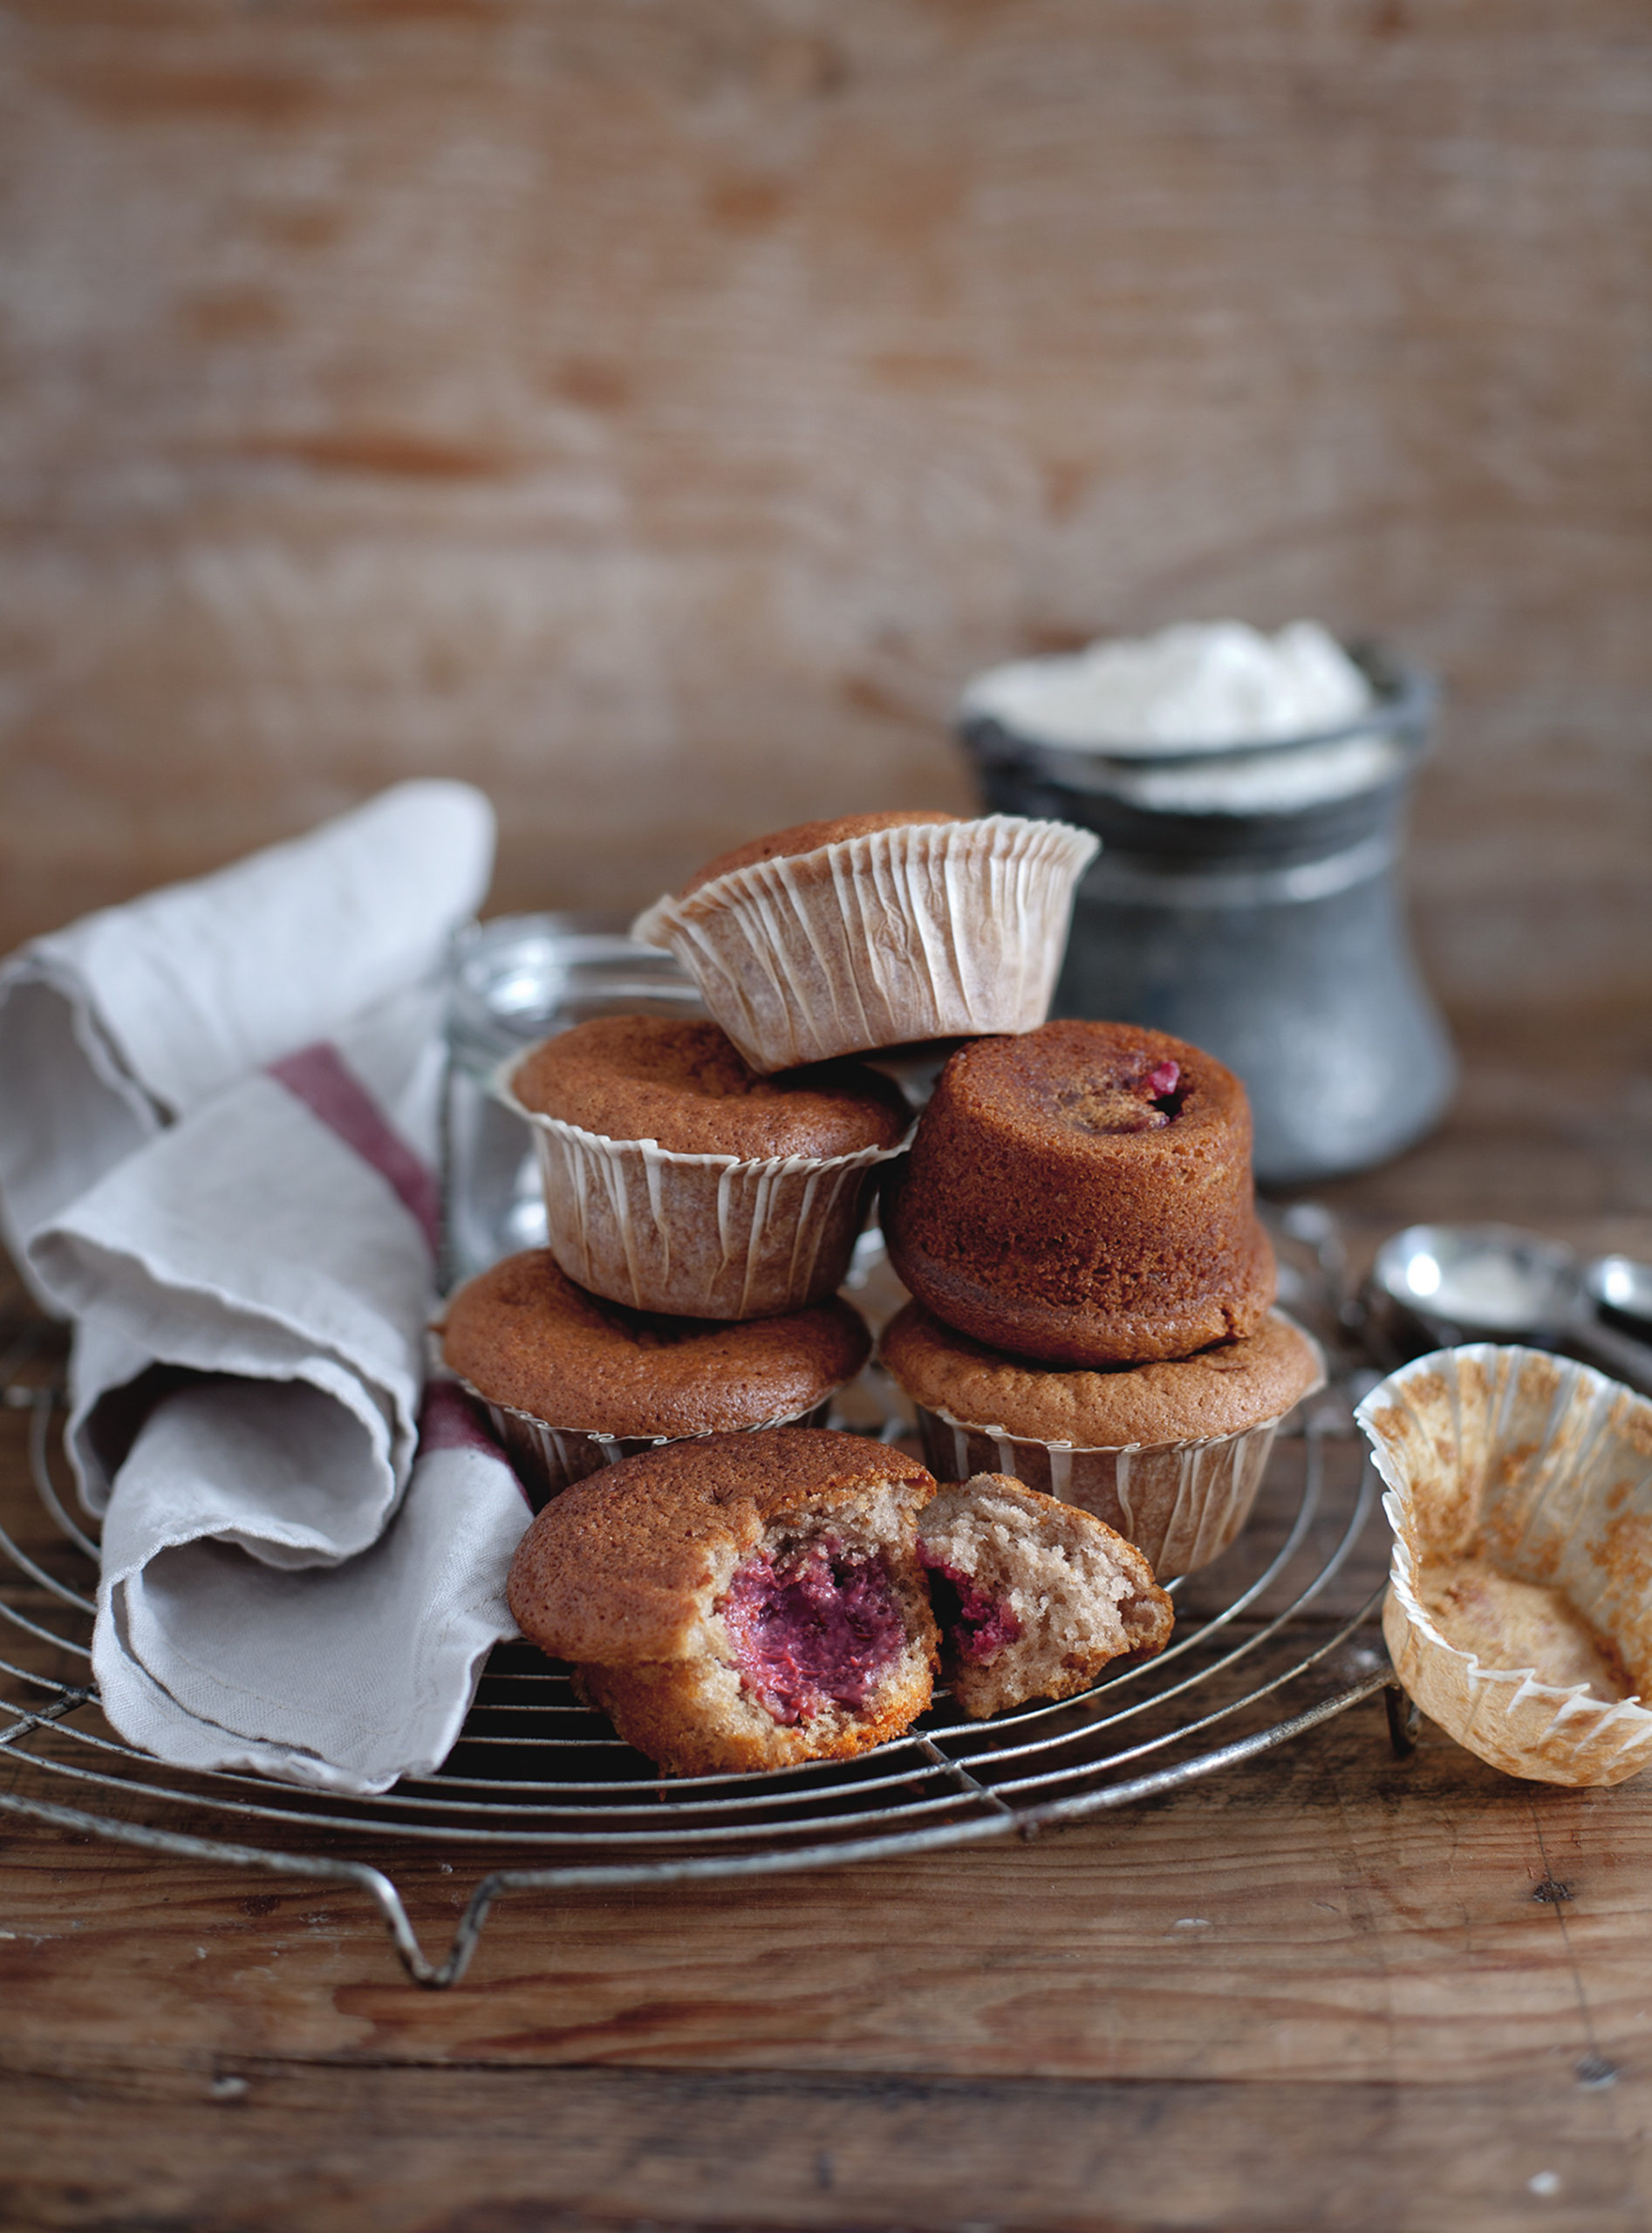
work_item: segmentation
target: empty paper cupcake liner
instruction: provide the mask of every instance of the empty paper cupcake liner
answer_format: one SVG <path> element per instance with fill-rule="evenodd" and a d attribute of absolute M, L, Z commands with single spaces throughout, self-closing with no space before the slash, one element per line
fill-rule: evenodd
<path fill-rule="evenodd" d="M 1652 1716 L 1637 1697 L 1609 1700 L 1581 1683 L 1546 1683 L 1533 1665 L 1494 1667 L 1450 1642 L 1423 1603 L 1430 1571 L 1463 1560 L 1483 1563 L 1493 1574 L 1556 1593 L 1615 1653 L 1640 1690 L 1652 1683 L 1652 1403 L 1581 1363 L 1526 1348 L 1479 1343 L 1435 1353 L 1410 1362 L 1368 1395 L 1355 1412 L 1388 1490 L 1383 1505 L 1396 1536 L 1382 1628 L 1398 1677 L 1415 1703 L 1452 1738 L 1490 1765 L 1517 1777 L 1573 1786 L 1617 1784 L 1652 1764 Z"/>
<path fill-rule="evenodd" d="M 919 1405 L 917 1411 L 927 1465 L 944 1482 L 965 1481 L 979 1472 L 1000 1472 L 1090 1513 L 1137 1546 L 1161 1583 L 1208 1565 L 1230 1546 L 1251 1515 L 1280 1421 L 1278 1417 L 1226 1437 L 1178 1444 L 1097 1448 L 1017 1437 L 1001 1427 L 972 1424 Z"/>
<path fill-rule="evenodd" d="M 829 1158 L 789 1157 L 754 1160 L 665 1151 L 652 1141 L 616 1141 L 522 1106 L 510 1089 L 512 1061 L 495 1080 L 495 1091 L 533 1130 L 546 1203 L 548 1246 L 563 1274 L 590 1292 L 629 1307 L 672 1315 L 732 1321 L 779 1315 L 822 1301 L 841 1285 L 866 1217 L 877 1167 L 905 1152 L 906 1144 Z"/>
<path fill-rule="evenodd" d="M 699 1440 L 705 1437 L 620 1437 L 593 1431 L 555 1427 L 529 1413 L 494 1402 L 462 1378 L 460 1383 L 486 1410 L 495 1433 L 529 1494 L 535 1512 L 573 1483 L 631 1457 L 676 1440 Z M 785 1427 L 823 1427 L 835 1390 L 805 1410 L 764 1420 L 737 1431 L 757 1431 Z"/>
<path fill-rule="evenodd" d="M 637 919 L 631 934 L 643 944 L 668 947 L 699 985 L 707 1009 L 754 1068 L 769 1073 L 840 1055 L 941 1037 L 1027 1031 L 1044 1021 L 1062 956 L 1077 881 L 1100 847 L 1094 835 L 1062 823 L 996 815 L 966 822 L 905 825 L 845 839 L 806 855 L 773 858 L 728 871 L 681 898 L 666 896 Z"/>

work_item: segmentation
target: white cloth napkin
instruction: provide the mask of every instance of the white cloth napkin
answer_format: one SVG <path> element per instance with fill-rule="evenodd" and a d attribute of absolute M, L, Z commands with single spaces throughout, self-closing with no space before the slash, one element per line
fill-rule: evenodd
<path fill-rule="evenodd" d="M 453 1744 L 489 1645 L 513 1632 L 502 1584 L 529 1511 L 512 1472 L 452 1388 L 433 1389 L 420 1435 L 425 1325 L 433 1294 L 440 1055 L 436 970 L 453 930 L 481 899 L 492 855 L 491 811 L 467 785 L 405 783 L 307 837 L 34 941 L 0 970 L 0 1215 L 14 1253 L 44 1302 L 75 1315 L 69 1445 L 85 1500 L 106 1521 L 93 1663 L 106 1714 L 126 1738 L 184 1765 L 257 1770 L 338 1790 L 371 1791 L 435 1767 Z"/>

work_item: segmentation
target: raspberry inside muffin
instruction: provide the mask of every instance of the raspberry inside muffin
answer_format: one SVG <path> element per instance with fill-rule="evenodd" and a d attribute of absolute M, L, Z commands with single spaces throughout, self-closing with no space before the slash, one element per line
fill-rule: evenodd
<path fill-rule="evenodd" d="M 943 1671 L 960 1707 L 977 1717 L 1038 1697 L 1060 1700 L 1088 1687 L 1109 1663 L 1124 1654 L 1157 1654 L 1170 1638 L 1172 1607 L 1140 1552 L 1099 1519 L 1002 1475 L 980 1475 L 940 1490 L 921 1518 L 918 1558 L 926 1570 L 941 1637 Z"/>
<path fill-rule="evenodd" d="M 837 1706 L 858 1710 L 897 1661 L 906 1642 L 906 1628 L 900 1598 L 884 1556 L 856 1557 L 836 1535 L 828 1534 L 778 1561 L 768 1550 L 746 1560 L 735 1571 L 721 1614 L 742 1685 L 782 1725 L 790 1727 Z"/>
<path fill-rule="evenodd" d="M 853 1756 L 905 1729 L 930 1701 L 937 1635 L 916 1554 L 916 1517 L 935 1485 L 918 1462 L 857 1437 L 809 1430 L 774 1430 L 677 1444 L 626 1460 L 568 1490 L 542 1513 L 518 1548 L 509 1579 L 508 1601 L 523 1634 L 573 1666 L 584 1695 L 610 1716 L 621 1737 L 671 1773 L 701 1774 L 765 1769 Z"/>
<path fill-rule="evenodd" d="M 1007 1599 L 981 1588 L 972 1574 L 946 1562 L 940 1554 L 920 1538 L 918 1556 L 928 1577 L 932 1602 L 945 1651 L 955 1660 L 988 1663 L 1022 1635 L 1022 1623 Z"/>

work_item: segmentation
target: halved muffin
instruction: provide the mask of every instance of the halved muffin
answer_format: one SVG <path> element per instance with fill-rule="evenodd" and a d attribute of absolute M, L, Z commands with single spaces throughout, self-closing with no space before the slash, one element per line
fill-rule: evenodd
<path fill-rule="evenodd" d="M 1172 1629 L 1173 1607 L 1142 1554 L 1102 1521 L 1006 1476 L 986 1473 L 939 1489 L 920 1519 L 918 1550 L 941 1635 L 942 1668 L 957 1703 L 971 1716 L 982 1717 L 1034 1698 L 1060 1700 L 1088 1688 L 1108 1663 L 1124 1654 L 1151 1656 L 1164 1648 Z"/>
<path fill-rule="evenodd" d="M 636 1456 L 571 1487 L 541 1513 L 520 1544 L 509 1576 L 508 1601 L 524 1636 L 574 1666 L 584 1695 L 609 1715 L 620 1736 L 672 1774 L 739 1772 L 853 1756 L 904 1731 L 930 1702 L 938 1640 L 916 1547 L 917 1515 L 936 1486 L 923 1465 L 877 1443 L 822 1430 L 783 1430 L 712 1436 Z"/>

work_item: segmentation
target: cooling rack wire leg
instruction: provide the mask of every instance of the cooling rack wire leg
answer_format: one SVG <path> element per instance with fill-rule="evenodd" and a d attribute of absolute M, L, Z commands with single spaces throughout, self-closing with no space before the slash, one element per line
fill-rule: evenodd
<path fill-rule="evenodd" d="M 365 1864 L 264 1851 L 113 1820 L 44 1801 L 0 1792 L 0 1811 L 23 1815 L 61 1828 L 179 1857 L 260 1869 L 313 1881 L 350 1884 L 366 1893 L 380 1914 L 407 1974 L 420 1986 L 440 1988 L 454 1982 L 468 1964 L 493 1893 L 491 1879 L 477 1888 L 445 1962 L 433 1965 L 420 1949 L 396 1888 L 383 1873 Z"/>
<path fill-rule="evenodd" d="M 1416 1751 L 1421 1718 L 1420 1709 L 1411 1701 L 1397 1681 L 1390 1679 L 1384 1694 L 1389 1738 L 1395 1757 L 1401 1758 L 1408 1758 Z"/>

